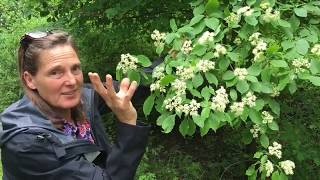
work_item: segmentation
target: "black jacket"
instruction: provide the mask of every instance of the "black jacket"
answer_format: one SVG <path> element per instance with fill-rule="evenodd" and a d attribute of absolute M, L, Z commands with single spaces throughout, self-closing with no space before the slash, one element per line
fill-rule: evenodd
<path fill-rule="evenodd" d="M 90 86 L 84 86 L 82 96 L 85 103 L 86 114 L 89 120 L 93 134 L 95 145 L 85 140 L 76 140 L 71 137 L 66 135 L 61 131 L 55 128 L 52 124 L 31 102 L 26 96 L 10 106 L 1 114 L 1 119 L 3 127 L 0 137 L 1 156 L 3 168 L 3 180 L 18 180 L 110 180 L 128 180 L 133 179 L 138 165 L 145 149 L 149 127 L 138 123 L 137 126 L 130 125 L 119 122 L 117 124 L 117 138 L 113 146 L 111 146 L 106 135 L 101 119 L 101 108 L 105 109 L 98 96 Z"/>

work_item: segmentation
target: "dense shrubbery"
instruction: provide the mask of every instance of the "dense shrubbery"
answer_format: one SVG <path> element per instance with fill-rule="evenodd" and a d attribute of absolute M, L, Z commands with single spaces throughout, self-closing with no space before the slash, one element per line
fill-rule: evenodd
<path fill-rule="evenodd" d="M 213 1 L 206 6 L 207 1 L 196 1 L 192 4 L 193 12 L 187 1 L 133 1 L 129 0 L 121 1 L 67 1 L 53 0 L 47 1 L 0 1 L 1 18 L 0 33 L 0 89 L 3 93 L 0 97 L 0 110 L 4 108 L 20 96 L 19 84 L 17 80 L 15 51 L 21 36 L 24 32 L 39 28 L 44 29 L 52 27 L 65 29 L 73 34 L 78 42 L 84 71 L 96 71 L 100 73 L 114 73 L 121 54 L 144 54 L 152 59 L 158 55 L 154 51 L 154 40 L 158 39 L 158 45 L 167 44 L 157 49 L 157 53 L 169 54 L 165 59 L 167 74 L 172 74 L 174 78 L 170 77 L 163 84 L 169 85 L 177 75 L 174 72 L 177 65 L 187 66 L 182 61 L 207 55 L 208 60 L 213 56 L 218 42 L 226 48 L 226 56 L 221 45 L 220 47 L 221 57 L 215 59 L 215 68 L 203 73 L 196 72 L 196 78 L 187 85 L 188 94 L 185 98 L 205 99 L 216 94 L 208 88 L 203 88 L 210 81 L 215 90 L 219 85 L 225 85 L 231 101 L 238 101 L 248 90 L 247 85 L 232 74 L 235 67 L 245 68 L 260 63 L 260 69 L 258 75 L 255 68 L 249 70 L 250 77 L 246 75 L 246 82 L 257 97 L 258 108 L 245 108 L 252 113 L 241 115 L 239 120 L 228 112 L 232 118 L 218 124 L 209 124 L 199 119 L 189 118 L 187 126 L 180 125 L 184 115 L 172 123 L 165 125 L 161 119 L 156 122 L 168 132 L 172 130 L 173 134 L 163 134 L 156 126 L 152 132 L 150 145 L 137 174 L 137 179 L 182 179 L 235 179 L 244 178 L 247 168 L 254 162 L 253 155 L 258 150 L 262 150 L 257 144 L 267 147 L 267 137 L 260 138 L 260 142 L 251 141 L 252 135 L 249 130 L 253 124 L 262 124 L 262 117 L 260 111 L 262 107 L 270 111 L 279 127 L 279 131 L 272 131 L 267 127 L 276 129 L 277 125 L 263 127 L 267 136 L 283 145 L 283 159 L 290 159 L 296 163 L 294 179 L 311 179 L 320 175 L 320 148 L 317 144 L 320 138 L 319 133 L 320 129 L 318 107 L 320 94 L 316 93 L 319 89 L 310 84 L 297 85 L 305 78 L 318 85 L 319 62 L 315 55 L 310 54 L 310 50 L 319 38 L 319 9 L 320 1 L 312 1 L 312 5 L 306 6 L 307 1 L 276 1 L 272 13 L 276 15 L 275 9 L 279 9 L 282 21 L 274 23 L 264 23 L 261 15 L 267 12 L 259 7 L 260 1 L 251 0 L 243 1 L 220 1 L 219 11 L 224 7 L 224 12 L 211 15 L 208 11 L 218 5 Z M 303 56 L 311 59 L 310 76 L 298 75 L 294 82 L 287 78 L 294 73 L 291 60 Z M 191 40 L 194 45 L 205 30 L 216 33 L 212 44 L 198 45 L 192 48 L 190 57 L 179 52 L 186 39 Z M 236 12 L 247 3 L 255 6 L 253 14 L 254 18 L 244 15 L 244 11 L 239 26 L 235 24 L 228 24 L 225 19 L 232 11 Z M 258 39 L 268 44 L 266 48 L 259 49 L 256 53 L 265 52 L 259 61 L 254 61 L 252 41 L 248 41 L 250 35 L 257 31 L 262 32 Z M 267 98 L 271 93 L 273 85 L 282 90 L 280 98 Z M 164 39 L 157 35 L 150 37 L 154 29 L 164 32 L 172 32 Z M 253 86 L 256 81 L 264 83 L 259 93 Z M 159 115 L 153 110 L 150 119 L 155 120 Z M 203 41 L 210 40 L 210 33 L 202 37 Z M 246 121 L 246 128 L 235 131 L 239 127 L 243 127 L 242 121 Z M 157 109 L 163 114 L 164 110 L 159 102 Z M 199 61 L 195 58 L 190 63 L 193 67 Z M 241 45 L 237 45 L 235 41 L 236 37 L 240 37 Z M 192 135 L 192 137 L 181 138 L 179 131 L 184 135 Z M 206 112 L 199 111 L 200 116 L 207 116 Z M 280 102 L 281 114 L 275 101 Z M 112 125 L 112 121 L 106 120 L 107 126 Z M 149 113 L 151 109 L 146 106 L 145 112 Z M 12 9 L 19 15 L 13 16 Z M 269 58 L 272 62 L 263 64 Z M 297 89 L 297 94 L 289 94 Z M 250 175 L 253 171 L 249 170 L 246 174 Z M 232 129 L 224 125 L 233 125 Z M 262 80 L 269 77 L 270 81 Z M 200 107 L 205 109 L 203 102 Z M 201 79 L 200 74 L 206 74 Z M 157 124 L 152 120 L 151 124 Z M 274 1 L 269 1 L 273 5 Z"/>

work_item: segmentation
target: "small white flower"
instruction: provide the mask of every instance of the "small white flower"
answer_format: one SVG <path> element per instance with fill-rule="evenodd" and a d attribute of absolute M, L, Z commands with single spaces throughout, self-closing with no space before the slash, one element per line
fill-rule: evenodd
<path fill-rule="evenodd" d="M 164 77 L 165 76 L 164 71 L 164 69 L 165 71 L 164 66 L 159 66 L 155 67 L 152 73 L 152 77 L 155 78 L 160 79 Z"/>
<path fill-rule="evenodd" d="M 242 102 L 235 102 L 230 106 L 231 112 L 235 113 L 236 116 L 240 116 L 242 113 L 244 109 L 245 104 Z"/>
<path fill-rule="evenodd" d="M 310 68 L 311 64 L 310 64 L 308 59 L 302 58 L 296 58 L 298 59 L 294 59 L 292 62 L 293 67 L 294 66 L 296 74 L 297 73 L 301 72 L 305 71 L 305 70 Z"/>
<path fill-rule="evenodd" d="M 255 124 L 255 126 L 254 124 L 252 129 L 250 129 L 251 134 L 252 132 L 253 138 L 258 138 L 259 133 L 261 130 L 259 126 L 260 125 Z"/>
<path fill-rule="evenodd" d="M 191 45 L 192 45 L 192 41 L 190 40 L 186 40 L 183 45 L 181 49 L 181 51 L 185 54 L 189 54 L 192 50 L 193 49 Z"/>
<path fill-rule="evenodd" d="M 238 24 L 240 20 L 241 16 L 238 14 L 236 14 L 232 12 L 229 16 L 225 18 L 225 20 L 229 26 L 233 26 Z"/>
<path fill-rule="evenodd" d="M 238 15 L 240 15 L 250 10 L 250 7 L 249 6 L 246 6 L 239 8 L 237 12 Z"/>
<path fill-rule="evenodd" d="M 215 34 L 216 33 L 207 31 L 203 33 L 201 37 L 200 37 L 198 41 L 200 45 L 201 44 L 205 44 L 207 42 L 212 42 L 213 40 L 213 36 L 214 38 Z"/>
<path fill-rule="evenodd" d="M 200 70 L 198 71 L 206 72 L 210 70 L 211 70 L 215 69 L 215 62 L 207 60 L 201 60 L 197 63 L 196 67 Z"/>
<path fill-rule="evenodd" d="M 241 40 L 238 36 L 237 38 L 235 38 L 234 42 L 236 45 L 240 45 L 241 44 Z"/>
<path fill-rule="evenodd" d="M 242 98 L 242 101 L 247 105 L 250 107 L 254 107 L 256 105 L 255 100 L 256 102 L 256 97 L 252 92 L 248 92 L 245 97 Z"/>
<path fill-rule="evenodd" d="M 219 90 L 218 88 L 217 92 L 216 90 L 216 95 L 212 98 L 211 109 L 214 109 L 212 110 L 217 111 L 224 112 L 227 104 L 229 103 L 228 94 L 227 95 L 226 91 L 222 85 Z"/>
<path fill-rule="evenodd" d="M 262 123 L 267 124 L 268 123 L 272 123 L 272 122 L 274 118 L 269 112 L 265 111 L 263 111 L 262 114 L 262 119 L 263 119 Z"/>
<path fill-rule="evenodd" d="M 260 4 L 261 9 L 265 9 L 263 10 L 270 8 L 268 7 L 272 7 L 271 6 L 269 2 L 264 2 Z"/>
<path fill-rule="evenodd" d="M 267 160 L 267 161 L 265 165 L 265 170 L 267 171 L 266 176 L 266 177 L 270 177 L 270 176 L 272 173 L 274 169 L 273 165 L 271 161 Z"/>
<path fill-rule="evenodd" d="M 176 72 L 176 73 L 179 77 L 181 80 L 185 80 L 190 79 L 194 77 L 194 71 L 192 67 L 188 67 L 178 66 Z"/>
<path fill-rule="evenodd" d="M 316 54 L 314 55 L 320 56 L 320 44 L 315 44 L 313 48 L 311 49 L 311 53 Z"/>
<path fill-rule="evenodd" d="M 248 72 L 246 68 L 236 68 L 234 71 L 234 75 L 238 77 L 240 80 L 244 80 L 248 74 Z"/>
<path fill-rule="evenodd" d="M 244 16 L 251 16 L 253 14 L 254 10 L 252 9 L 249 10 L 245 12 L 244 11 Z"/>
<path fill-rule="evenodd" d="M 285 160 L 287 161 L 282 161 L 279 163 L 281 168 L 283 169 L 286 175 L 292 175 L 294 174 L 293 170 L 295 167 L 295 163 L 289 160 Z"/>
<path fill-rule="evenodd" d="M 263 20 L 268 23 L 274 21 L 278 20 L 279 18 L 280 20 L 280 12 L 278 11 L 274 11 L 272 14 L 273 9 L 270 7 L 271 8 L 267 8 L 265 13 L 262 17 Z"/>
<path fill-rule="evenodd" d="M 198 114 L 198 110 L 200 107 L 200 102 L 199 104 L 196 100 L 192 99 L 189 105 L 190 113 L 191 116 L 197 116 Z"/>
<path fill-rule="evenodd" d="M 252 45 L 257 45 L 257 44 L 259 41 L 259 36 L 262 34 L 258 32 L 256 32 L 254 33 L 249 37 L 249 41 L 250 41 Z"/>
<path fill-rule="evenodd" d="M 153 91 L 159 90 L 161 92 L 166 92 L 166 91 L 165 87 L 160 85 L 160 80 L 158 80 L 156 81 L 150 85 L 150 90 Z"/>
<path fill-rule="evenodd" d="M 225 55 L 227 52 L 226 48 L 222 45 L 220 44 L 216 44 L 215 49 L 216 52 L 214 53 L 214 57 L 218 57 L 217 58 L 221 56 L 219 55 Z"/>
<path fill-rule="evenodd" d="M 176 79 L 172 84 L 172 86 L 178 96 L 183 95 L 186 93 L 186 88 L 187 88 L 186 84 L 187 83 L 179 79 Z"/>
<path fill-rule="evenodd" d="M 121 59 L 117 66 L 118 71 L 120 69 L 124 72 L 122 73 L 126 73 L 130 70 L 134 70 L 137 69 L 138 58 L 137 60 L 137 58 L 133 56 L 128 53 L 129 54 L 121 54 Z"/>
<path fill-rule="evenodd" d="M 278 142 L 273 142 L 273 146 L 269 146 L 268 149 L 269 154 L 272 155 L 276 156 L 279 160 L 282 156 L 281 148 L 282 148 L 281 144 L 277 143 Z"/>
<path fill-rule="evenodd" d="M 161 33 L 157 30 L 155 29 L 151 35 L 151 38 L 155 41 L 154 44 L 156 47 L 162 46 L 164 45 L 164 41 L 166 37 L 166 34 L 165 33 Z"/>

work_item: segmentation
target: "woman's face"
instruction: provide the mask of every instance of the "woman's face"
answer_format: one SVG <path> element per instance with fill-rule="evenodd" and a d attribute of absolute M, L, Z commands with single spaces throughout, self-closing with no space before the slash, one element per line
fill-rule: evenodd
<path fill-rule="evenodd" d="M 55 108 L 62 110 L 66 110 L 76 106 L 80 102 L 81 94 L 81 89 L 83 82 L 83 76 L 82 71 L 80 67 L 80 62 L 76 52 L 70 45 L 61 45 L 48 50 L 44 50 L 39 54 L 38 65 L 38 72 L 33 76 L 26 72 L 24 73 L 24 77 L 27 83 L 27 86 L 32 89 L 37 90 L 40 96 L 49 104 Z"/>

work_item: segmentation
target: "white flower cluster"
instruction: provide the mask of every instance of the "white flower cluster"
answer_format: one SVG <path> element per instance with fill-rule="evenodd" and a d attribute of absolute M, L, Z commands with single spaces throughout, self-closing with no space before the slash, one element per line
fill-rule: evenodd
<path fill-rule="evenodd" d="M 272 123 L 272 122 L 274 118 L 269 112 L 265 111 L 263 111 L 262 114 L 262 120 L 263 118 L 262 123 L 267 124 L 268 123 Z"/>
<path fill-rule="evenodd" d="M 249 6 L 246 6 L 239 8 L 237 12 L 238 15 L 242 15 L 243 14 L 245 16 L 251 16 L 254 11 L 254 10 L 249 7 Z"/>
<path fill-rule="evenodd" d="M 159 90 L 161 92 L 166 92 L 166 91 L 165 87 L 160 84 L 160 80 L 158 80 L 156 81 L 150 85 L 150 90 L 153 91 Z"/>
<path fill-rule="evenodd" d="M 165 99 L 163 105 L 164 103 L 165 108 L 169 110 L 170 111 L 174 110 L 175 109 L 180 106 L 184 106 L 182 104 L 182 98 L 178 96 L 174 96 L 171 98 Z"/>
<path fill-rule="evenodd" d="M 266 43 L 261 39 L 258 37 L 262 34 L 258 32 L 254 33 L 249 37 L 249 40 L 254 47 L 255 45 L 255 47 L 252 52 L 254 55 L 254 61 L 256 61 L 262 58 L 264 54 L 264 52 L 267 48 L 267 43 Z"/>
<path fill-rule="evenodd" d="M 241 44 L 241 40 L 238 36 L 237 38 L 235 38 L 234 42 L 236 45 L 240 45 Z"/>
<path fill-rule="evenodd" d="M 216 69 L 215 68 L 215 62 L 207 60 L 201 60 L 196 64 L 196 68 L 197 67 L 199 71 L 206 72 L 210 70 Z"/>
<path fill-rule="evenodd" d="M 226 91 L 222 85 L 216 92 L 216 94 L 212 99 L 211 109 L 214 109 L 212 110 L 217 111 L 224 112 L 227 104 L 229 103 L 228 94 L 227 95 Z"/>
<path fill-rule="evenodd" d="M 156 28 L 151 35 L 151 38 L 155 41 L 154 44 L 156 47 L 162 46 L 164 45 L 164 41 L 166 37 L 166 34 L 164 33 L 160 33 Z"/>
<path fill-rule="evenodd" d="M 280 12 L 276 10 L 272 10 L 274 9 L 270 7 L 265 10 L 265 14 L 263 15 L 262 16 L 263 21 L 267 22 L 267 23 L 276 21 L 280 19 Z"/>
<path fill-rule="evenodd" d="M 299 59 L 295 59 L 292 61 L 292 65 L 295 67 L 295 71 L 296 73 L 303 72 L 307 69 L 310 68 L 311 64 L 309 63 L 308 59 L 302 58 L 297 58 Z"/>
<path fill-rule="evenodd" d="M 289 160 L 284 160 L 286 161 L 281 161 L 279 164 L 282 169 L 283 169 L 286 175 L 292 175 L 294 174 L 293 170 L 295 167 L 295 163 Z"/>
<path fill-rule="evenodd" d="M 264 10 L 269 9 L 267 8 L 271 7 L 270 3 L 268 2 L 264 2 L 260 4 L 260 8 Z"/>
<path fill-rule="evenodd" d="M 191 45 L 192 45 L 192 41 L 190 40 L 186 40 L 183 45 L 181 49 L 181 51 L 185 54 L 189 54 L 191 50 L 192 52 L 192 48 L 193 49 Z"/>
<path fill-rule="evenodd" d="M 265 165 L 265 169 L 267 172 L 266 173 L 266 177 L 269 177 L 272 173 L 274 169 L 273 163 L 270 161 L 268 159 Z"/>
<path fill-rule="evenodd" d="M 129 70 L 133 70 L 137 69 L 138 58 L 137 60 L 137 58 L 133 56 L 128 53 L 129 54 L 121 54 L 121 59 L 117 66 L 117 70 L 118 70 L 122 69 L 123 73 L 127 73 Z"/>
<path fill-rule="evenodd" d="M 187 89 L 186 82 L 183 81 L 179 79 L 176 79 L 172 84 L 172 86 L 175 91 L 175 92 L 178 96 L 183 95 L 186 93 L 186 87 Z"/>
<path fill-rule="evenodd" d="M 152 73 L 152 77 L 155 78 L 160 79 L 164 77 L 165 76 L 164 71 L 165 70 L 164 66 L 156 66 L 153 71 Z"/>
<path fill-rule="evenodd" d="M 200 102 L 199 104 L 196 100 L 192 99 L 190 103 L 182 104 L 182 98 L 178 96 L 173 96 L 175 97 L 169 98 L 165 100 L 164 101 L 165 108 L 171 111 L 175 110 L 177 112 L 181 112 L 185 113 L 185 116 L 189 115 L 193 116 L 197 116 L 198 114 L 198 110 L 200 107 Z"/>
<path fill-rule="evenodd" d="M 255 126 L 254 124 L 252 129 L 250 129 L 251 134 L 252 132 L 253 138 L 258 138 L 259 133 L 261 130 L 259 126 L 260 125 L 255 124 Z"/>
<path fill-rule="evenodd" d="M 159 90 L 161 92 L 166 92 L 166 90 L 164 86 L 160 85 L 160 83 L 161 79 L 165 76 L 164 71 L 164 67 L 162 66 L 157 66 L 154 70 L 152 74 L 152 77 L 158 79 L 155 82 L 150 85 L 150 90 L 152 91 Z"/>
<path fill-rule="evenodd" d="M 190 67 L 186 68 L 182 66 L 178 66 L 176 71 L 176 75 L 180 77 L 181 80 L 185 80 L 193 78 L 194 74 L 194 71 L 192 67 Z"/>
<path fill-rule="evenodd" d="M 240 20 L 241 17 L 240 14 L 236 14 L 232 12 L 229 16 L 225 18 L 225 20 L 229 26 L 233 26 L 238 24 Z"/>
<path fill-rule="evenodd" d="M 199 44 L 204 44 L 208 42 L 212 42 L 214 37 L 216 34 L 213 32 L 205 31 L 202 35 L 198 40 Z"/>
<path fill-rule="evenodd" d="M 311 49 L 311 53 L 316 54 L 314 55 L 320 56 L 320 44 L 315 44 L 313 48 Z"/>
<path fill-rule="evenodd" d="M 227 53 L 227 52 L 226 48 L 222 45 L 220 44 L 216 44 L 215 49 L 216 52 L 214 52 L 214 57 L 218 57 L 217 58 L 221 56 L 219 55 L 223 55 Z"/>
<path fill-rule="evenodd" d="M 231 112 L 233 112 L 236 116 L 240 116 L 242 113 L 244 109 L 245 104 L 242 102 L 235 102 L 230 106 Z"/>
<path fill-rule="evenodd" d="M 272 94 L 269 96 L 273 97 L 276 97 L 280 95 L 280 92 L 276 86 L 273 86 L 272 89 Z"/>
<path fill-rule="evenodd" d="M 244 80 L 248 74 L 248 72 L 246 68 L 236 68 L 233 73 L 235 73 L 233 74 L 239 78 L 239 80 Z"/>
<path fill-rule="evenodd" d="M 276 156 L 279 160 L 282 156 L 281 148 L 282 148 L 281 144 L 277 143 L 278 142 L 273 142 L 273 146 L 269 146 L 268 149 L 269 154 L 272 155 Z"/>
<path fill-rule="evenodd" d="M 250 107 L 254 107 L 256 105 L 255 100 L 256 102 L 256 97 L 252 92 L 248 92 L 245 97 L 242 98 L 242 101 L 247 105 Z"/>

